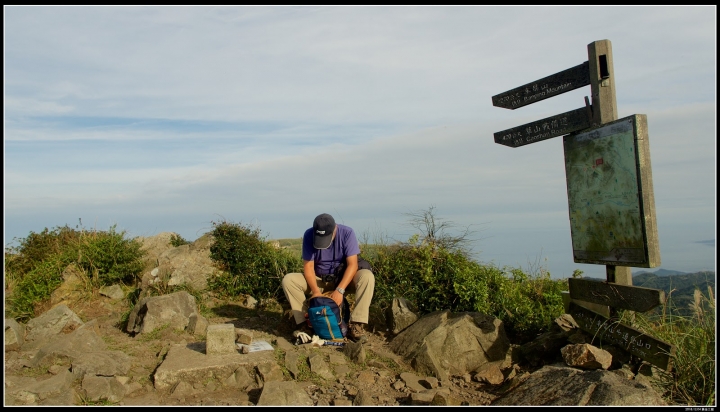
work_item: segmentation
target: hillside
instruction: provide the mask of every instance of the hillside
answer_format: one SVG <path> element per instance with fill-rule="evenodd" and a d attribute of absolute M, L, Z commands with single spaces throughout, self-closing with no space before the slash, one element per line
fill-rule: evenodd
<path fill-rule="evenodd" d="M 647 272 L 640 273 L 633 276 L 633 285 L 643 287 L 663 290 L 669 300 L 670 313 L 678 315 L 690 315 L 690 305 L 694 300 L 694 294 L 696 289 L 706 296 L 708 295 L 708 286 L 712 289 L 713 296 L 716 296 L 716 272 L 704 271 L 703 272 L 674 274 L 658 274 Z"/>
<path fill-rule="evenodd" d="M 665 276 L 680 275 L 687 274 L 687 272 L 683 272 L 674 270 L 662 269 L 662 268 L 655 271 L 656 272 L 651 272 L 644 270 L 637 271 L 633 273 L 633 276 L 637 276 L 637 275 L 649 273 L 658 276 Z"/>

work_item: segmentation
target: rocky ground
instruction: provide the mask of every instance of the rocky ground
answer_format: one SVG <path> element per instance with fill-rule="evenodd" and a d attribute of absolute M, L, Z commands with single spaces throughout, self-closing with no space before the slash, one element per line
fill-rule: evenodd
<path fill-rule="evenodd" d="M 196 301 L 196 309 L 210 325 L 227 324 L 250 332 L 254 341 L 266 341 L 272 345 L 272 352 L 247 355 L 248 363 L 256 354 L 275 367 L 266 376 L 260 365 L 240 383 L 236 373 L 231 383 L 218 377 L 192 379 L 180 373 L 171 390 L 157 390 L 165 381 L 160 377 L 172 365 L 182 369 L 191 363 L 187 352 L 175 357 L 176 349 L 185 347 L 203 353 L 206 347 L 203 334 L 192 328 L 159 327 L 135 336 L 125 328 L 131 313 L 127 287 L 118 295 L 89 291 L 72 264 L 63 271 L 64 282 L 54 293 L 46 308 L 37 308 L 35 313 L 40 314 L 61 303 L 85 324 L 91 324 L 97 335 L 74 334 L 85 328 L 77 323 L 54 332 L 82 338 L 70 341 L 68 351 L 81 352 L 71 358 L 83 366 L 81 346 L 99 335 L 104 350 L 123 353 L 130 358 L 129 371 L 124 361 L 121 368 L 108 373 L 111 362 L 98 362 L 103 373 L 90 375 L 95 381 L 122 390 L 93 392 L 97 387 L 71 375 L 70 361 L 37 356 L 39 341 L 17 345 L 19 340 L 8 339 L 9 326 L 6 319 L 5 386 L 5 405 L 175 405 L 179 406 L 222 405 L 251 406 L 261 404 L 276 388 L 292 386 L 292 392 L 306 402 L 304 389 L 314 406 L 351 405 L 403 406 L 430 403 L 429 394 L 440 398 L 437 404 L 484 406 L 510 402 L 514 405 L 660 405 L 664 403 L 653 389 L 654 371 L 640 373 L 639 364 L 621 350 L 599 354 L 614 360 L 612 370 L 595 370 L 599 366 L 576 362 L 597 355 L 599 349 L 587 344 L 593 340 L 564 319 L 556 319 L 556 329 L 521 347 L 512 345 L 501 365 L 441 381 L 418 373 L 403 359 L 390 349 L 406 342 L 404 333 L 395 341 L 382 316 L 373 312 L 367 329 L 368 339 L 362 346 L 365 358 L 356 354 L 357 345 L 347 345 L 346 349 L 332 346 L 314 347 L 307 345 L 295 346 L 292 332 L 295 326 L 286 307 L 274 302 L 257 307 L 254 299 L 242 296 L 230 301 L 217 299 L 207 288 L 207 280 L 216 270 L 208 252 L 213 239 L 206 235 L 189 245 L 171 246 L 173 233 L 164 232 L 142 240 L 148 265 L 142 277 L 141 296 L 152 289 L 158 294 L 169 293 L 169 284 L 186 284 L 203 294 Z M 570 344 L 582 347 L 570 364 L 555 368 L 562 348 Z M 272 405 L 299 403 L 275 398 Z M 51 338 L 55 344 L 63 345 L 70 340 Z M 32 367 L 48 359 L 55 364 Z M 612 389 L 601 391 L 593 390 L 599 385 Z M 323 360 L 316 369 L 315 358 Z M 437 361 L 453 363 L 453 359 L 442 359 Z M 203 359 L 198 362 L 201 369 L 205 366 Z"/>
<path fill-rule="evenodd" d="M 262 388 L 254 386 L 244 391 L 216 386 L 199 387 L 182 394 L 156 391 L 153 386 L 153 373 L 162 362 L 164 354 L 172 344 L 197 342 L 198 338 L 188 333 L 167 329 L 134 337 L 123 329 L 123 316 L 128 313 L 127 300 L 115 301 L 99 295 L 91 299 L 76 303 L 70 308 L 85 322 L 96 319 L 99 325 L 100 334 L 110 350 L 119 350 L 130 356 L 133 364 L 127 376 L 135 389 L 124 397 L 118 405 L 256 405 Z M 343 360 L 346 374 L 335 379 L 324 379 L 308 370 L 293 379 L 300 384 L 317 406 L 351 404 L 360 393 L 374 405 L 411 405 L 410 390 L 400 377 L 405 373 L 415 373 L 411 367 L 387 347 L 392 336 L 379 325 L 369 325 L 368 341 L 363 344 L 367 357 L 363 365 Z M 293 323 L 280 305 L 262 310 L 247 309 L 233 302 L 209 299 L 202 304 L 208 309 L 203 312 L 210 324 L 231 323 L 236 327 L 252 331 L 254 340 L 265 340 L 275 346 L 275 356 L 280 360 L 283 355 L 280 343 L 293 343 L 292 336 Z M 449 382 L 437 383 L 441 387 L 448 390 L 456 402 L 462 405 L 488 405 L 507 388 L 494 386 L 474 381 L 469 374 L 450 378 Z M 13 351 L 5 353 L 5 374 L 32 377 L 39 380 L 52 376 L 52 370 L 41 371 L 26 367 L 30 352 Z M 329 354 L 336 353 L 335 359 L 346 359 L 340 347 L 325 346 L 317 349 Z M 97 404 L 79 398 L 74 404 Z M 292 380 L 289 372 L 285 370 L 285 379 Z M 83 394 L 78 385 L 76 393 Z"/>

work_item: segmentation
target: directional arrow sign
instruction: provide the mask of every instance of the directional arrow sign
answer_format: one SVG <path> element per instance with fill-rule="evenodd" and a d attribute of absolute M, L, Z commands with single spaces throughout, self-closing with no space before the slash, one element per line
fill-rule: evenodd
<path fill-rule="evenodd" d="M 506 130 L 494 133 L 494 138 L 496 143 L 512 147 L 517 147 L 563 135 L 591 127 L 591 121 L 588 116 L 588 109 L 584 107 L 578 109 Z"/>
<path fill-rule="evenodd" d="M 590 84 L 589 65 L 587 61 L 579 65 L 565 70 L 500 94 L 492 96 L 493 106 L 515 110 L 514 109 L 527 105 L 561 94 Z"/>
<path fill-rule="evenodd" d="M 670 372 L 672 368 L 671 359 L 675 356 L 676 350 L 675 346 L 657 339 L 638 330 L 621 324 L 615 320 L 611 320 L 571 302 L 569 313 L 581 329 L 593 336 L 593 340 L 598 339 L 602 342 L 614 345 L 658 367 Z"/>
<path fill-rule="evenodd" d="M 603 282 L 598 280 L 586 279 L 568 278 L 570 298 L 609 306 L 616 308 L 631 310 L 637 312 L 646 312 L 662 304 L 665 299 L 664 291 L 657 289 L 623 285 Z"/>

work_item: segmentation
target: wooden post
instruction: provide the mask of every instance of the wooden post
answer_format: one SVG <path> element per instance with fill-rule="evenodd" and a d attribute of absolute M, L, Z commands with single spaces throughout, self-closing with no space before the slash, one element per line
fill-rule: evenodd
<path fill-rule="evenodd" d="M 629 267 L 621 266 L 606 265 L 606 279 L 608 282 L 615 283 L 621 285 L 632 285 L 632 276 L 631 271 Z"/>
<path fill-rule="evenodd" d="M 618 119 L 617 105 L 616 100 L 611 42 L 608 40 L 601 40 L 588 44 L 588 58 L 592 99 L 593 119 L 594 126 L 598 126 Z"/>
<path fill-rule="evenodd" d="M 588 44 L 588 57 L 592 100 L 593 126 L 597 126 L 617 120 L 618 116 L 616 98 L 612 52 L 612 46 L 610 40 L 601 40 Z M 607 282 L 623 285 L 632 285 L 632 277 L 631 268 L 622 266 L 606 265 L 606 278 Z"/>

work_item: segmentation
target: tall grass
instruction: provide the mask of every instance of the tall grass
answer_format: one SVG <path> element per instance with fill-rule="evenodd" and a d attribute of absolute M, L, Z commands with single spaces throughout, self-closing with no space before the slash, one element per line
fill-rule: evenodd
<path fill-rule="evenodd" d="M 716 398 L 716 303 L 712 287 L 708 287 L 706 296 L 699 289 L 695 289 L 692 302 L 688 306 L 689 311 L 679 311 L 673 307 L 672 295 L 668 295 L 661 315 L 647 315 L 638 313 L 626 318 L 634 327 L 658 339 L 675 346 L 676 352 L 672 360 L 671 377 L 667 382 L 663 396 L 670 403 L 688 405 L 697 405 L 714 406 Z M 674 315 L 679 312 L 692 313 L 689 315 Z"/>

